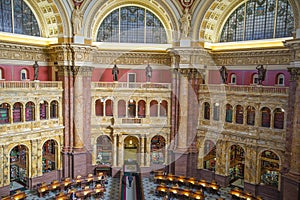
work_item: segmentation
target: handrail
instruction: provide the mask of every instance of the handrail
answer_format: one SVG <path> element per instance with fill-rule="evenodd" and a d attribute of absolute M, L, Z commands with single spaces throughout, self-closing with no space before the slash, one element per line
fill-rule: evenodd
<path fill-rule="evenodd" d="M 56 88 L 62 89 L 62 82 L 60 81 L 2 81 L 1 79 L 0 84 L 0 88 L 3 89 L 21 89 L 19 88 L 26 89 L 44 89 L 44 88 L 48 89 L 53 88 L 58 89 Z"/>
<path fill-rule="evenodd" d="M 238 85 L 210 84 L 201 84 L 199 87 L 199 92 L 205 91 L 221 93 L 219 92 L 233 92 L 250 93 L 254 93 L 273 94 L 277 94 L 288 95 L 289 89 L 288 87 L 270 86 L 250 85 Z"/>
<path fill-rule="evenodd" d="M 154 89 L 152 88 L 159 89 L 171 89 L 171 84 L 169 83 L 155 83 L 145 82 L 147 83 L 141 82 L 136 82 L 132 83 L 126 82 L 92 82 L 92 88 L 126 88 L 124 89 L 133 88 L 138 89 L 138 88 L 142 89 L 149 88 Z"/>

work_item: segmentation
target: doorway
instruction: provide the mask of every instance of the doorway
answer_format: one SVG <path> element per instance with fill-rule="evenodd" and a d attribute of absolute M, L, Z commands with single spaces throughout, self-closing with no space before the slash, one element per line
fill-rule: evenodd
<path fill-rule="evenodd" d="M 139 141 L 137 137 L 133 136 L 127 136 L 124 141 L 124 162 L 129 160 L 134 161 L 136 161 L 138 164 L 139 158 L 138 154 L 139 152 Z"/>

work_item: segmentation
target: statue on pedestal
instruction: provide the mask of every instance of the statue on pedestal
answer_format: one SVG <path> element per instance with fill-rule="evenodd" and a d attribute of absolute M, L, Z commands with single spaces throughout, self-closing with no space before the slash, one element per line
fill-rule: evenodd
<path fill-rule="evenodd" d="M 187 7 L 186 7 L 183 15 L 180 21 L 181 23 L 181 38 L 187 38 L 189 36 L 190 30 L 190 26 L 191 16 L 189 12 L 189 8 Z"/>
<path fill-rule="evenodd" d="M 118 77 L 119 71 L 117 66 L 115 65 L 117 64 L 115 64 L 112 70 L 113 79 L 114 81 L 118 81 Z"/>
<path fill-rule="evenodd" d="M 83 19 L 83 15 L 80 9 L 79 10 L 79 5 L 76 5 L 75 9 L 73 10 L 72 17 L 73 32 L 73 36 L 74 35 L 80 34 L 82 27 Z"/>
<path fill-rule="evenodd" d="M 150 82 L 150 80 L 152 76 L 152 67 L 148 64 L 146 68 L 146 81 L 149 82 Z"/>
<path fill-rule="evenodd" d="M 227 83 L 228 74 L 227 69 L 225 66 L 222 66 L 219 70 L 221 78 L 222 78 L 222 83 L 225 84 Z"/>
<path fill-rule="evenodd" d="M 36 60 L 33 66 L 34 70 L 34 80 L 38 80 L 39 66 L 37 62 Z"/>
<path fill-rule="evenodd" d="M 263 84 L 261 83 L 265 80 L 266 70 L 263 66 L 264 65 L 258 65 L 256 68 L 258 72 L 258 84 L 261 85 Z"/>

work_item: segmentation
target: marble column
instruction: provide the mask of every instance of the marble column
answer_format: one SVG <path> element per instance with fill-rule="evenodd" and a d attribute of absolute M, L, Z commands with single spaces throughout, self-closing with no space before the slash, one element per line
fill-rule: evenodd
<path fill-rule="evenodd" d="M 300 37 L 294 40 L 290 40 L 285 42 L 285 46 L 291 49 L 292 59 L 288 70 L 291 76 L 290 79 L 289 90 L 287 123 L 286 126 L 286 146 L 285 159 L 283 168 L 281 172 L 282 176 L 281 188 L 282 194 L 282 199 L 300 199 L 300 136 L 299 132 L 300 128 L 300 68 Z"/>

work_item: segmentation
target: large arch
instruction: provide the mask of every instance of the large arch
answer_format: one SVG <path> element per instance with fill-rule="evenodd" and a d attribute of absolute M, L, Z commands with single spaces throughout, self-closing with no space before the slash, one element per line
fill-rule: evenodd
<path fill-rule="evenodd" d="M 214 43 L 217 42 L 222 28 L 227 18 L 230 14 L 232 12 L 240 5 L 246 1 L 242 0 L 235 1 L 227 0 L 222 0 L 218 1 L 214 0 L 208 0 L 203 3 L 195 4 L 193 9 L 196 14 L 193 18 L 194 29 L 192 34 L 194 39 L 203 42 L 210 42 Z M 289 0 L 293 10 L 295 23 L 296 21 L 295 27 L 298 28 L 300 27 L 299 21 L 300 17 L 299 9 L 300 11 L 300 2 L 296 0 Z"/>
<path fill-rule="evenodd" d="M 175 11 L 179 11 L 179 5 L 173 2 L 165 1 L 154 1 L 138 0 L 133 3 L 132 1 L 128 0 L 124 0 L 122 1 L 116 1 L 108 2 L 104 4 L 100 1 L 95 1 L 88 4 L 90 5 L 85 5 L 85 13 L 88 13 L 85 20 L 87 25 L 84 29 L 84 35 L 93 41 L 96 41 L 97 32 L 100 26 L 103 19 L 113 10 L 119 7 L 127 5 L 133 5 L 149 9 L 152 12 L 160 19 L 167 33 L 168 43 L 172 43 L 177 36 L 173 34 L 173 30 L 179 30 L 178 17 L 179 19 L 179 12 L 174 13 L 174 9 L 169 5 L 178 5 Z"/>

